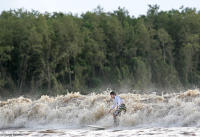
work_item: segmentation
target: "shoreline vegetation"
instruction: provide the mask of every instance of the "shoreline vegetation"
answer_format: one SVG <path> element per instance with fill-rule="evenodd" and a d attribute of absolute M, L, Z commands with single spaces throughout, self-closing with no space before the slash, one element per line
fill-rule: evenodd
<path fill-rule="evenodd" d="M 142 15 L 138 17 L 130 16 L 128 11 L 122 7 L 112 12 L 105 12 L 101 7 L 97 7 L 94 11 L 90 11 L 82 14 L 80 16 L 58 12 L 50 13 L 40 13 L 37 11 L 28 11 L 23 9 L 4 11 L 0 13 L 0 96 L 10 96 L 22 94 L 40 95 L 45 94 L 50 95 L 65 94 L 69 92 L 79 92 L 82 94 L 88 94 L 92 91 L 97 91 L 108 88 L 117 89 L 124 89 L 142 91 L 152 89 L 152 91 L 166 91 L 193 88 L 199 88 L 200 82 L 200 11 L 193 8 L 186 8 L 174 9 L 167 11 L 160 11 L 158 5 L 150 5 L 146 15 Z"/>

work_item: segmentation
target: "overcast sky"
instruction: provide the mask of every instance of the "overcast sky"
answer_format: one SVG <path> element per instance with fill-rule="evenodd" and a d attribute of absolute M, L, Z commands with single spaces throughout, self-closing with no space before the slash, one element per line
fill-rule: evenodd
<path fill-rule="evenodd" d="M 15 9 L 22 8 L 30 10 L 34 9 L 39 11 L 43 13 L 43 12 L 47 11 L 50 12 L 61 11 L 65 13 L 71 12 L 74 14 L 78 13 L 79 15 L 84 12 L 94 10 L 99 4 L 104 10 L 105 11 L 111 11 L 116 10 L 119 6 L 123 8 L 124 7 L 129 11 L 130 15 L 138 16 L 144 14 L 146 14 L 148 8 L 148 4 L 157 4 L 160 6 L 160 10 L 169 10 L 173 8 L 174 9 L 179 9 L 182 5 L 185 7 L 189 7 L 196 8 L 200 11 L 200 0 L 0 0 L 0 12 L 4 10 Z"/>

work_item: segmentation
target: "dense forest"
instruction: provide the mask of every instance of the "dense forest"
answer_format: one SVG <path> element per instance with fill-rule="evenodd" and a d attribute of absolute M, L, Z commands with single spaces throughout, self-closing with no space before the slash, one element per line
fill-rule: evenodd
<path fill-rule="evenodd" d="M 101 7 L 97 7 L 94 11 L 84 13 L 80 15 L 67 14 L 58 12 L 52 13 L 40 13 L 37 11 L 27 11 L 23 9 L 16 10 L 4 11 L 0 14 L 0 94 L 31 93 L 41 92 L 47 94 L 59 94 L 66 91 L 79 91 L 83 93 L 89 89 L 97 89 L 103 87 L 112 87 L 119 88 L 127 85 L 133 89 L 146 89 L 150 88 L 165 89 L 173 89 L 182 88 L 199 87 L 200 83 L 200 11 L 192 8 L 181 8 L 177 10 L 164 11 L 160 11 L 158 5 L 150 5 L 147 14 L 138 17 L 130 16 L 128 11 L 123 8 L 119 8 L 115 11 L 111 12 L 105 12 Z"/>

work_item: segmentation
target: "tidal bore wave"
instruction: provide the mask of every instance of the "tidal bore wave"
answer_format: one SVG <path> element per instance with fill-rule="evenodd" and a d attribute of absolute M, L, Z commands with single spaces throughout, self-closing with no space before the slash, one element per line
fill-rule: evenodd
<path fill-rule="evenodd" d="M 41 96 L 41 98 L 37 100 L 32 100 L 28 98 L 21 97 L 17 98 L 9 99 L 6 101 L 0 101 L 0 129 L 5 128 L 20 128 L 51 127 L 55 128 L 78 127 L 83 127 L 89 124 L 95 124 L 105 126 L 111 126 L 113 123 L 112 115 L 107 113 L 113 103 L 110 99 L 109 92 L 104 92 L 99 94 L 82 95 L 78 93 L 70 93 L 66 95 L 56 96 L 58 97 Z M 124 101 L 127 107 L 127 112 L 119 117 L 120 121 L 120 126 L 125 127 L 142 127 L 151 126 L 168 127 L 177 126 L 181 127 L 190 126 L 200 127 L 200 94 L 199 90 L 189 90 L 183 93 L 177 93 L 167 94 L 160 96 L 153 94 L 132 94 L 134 93 L 118 94 Z"/>

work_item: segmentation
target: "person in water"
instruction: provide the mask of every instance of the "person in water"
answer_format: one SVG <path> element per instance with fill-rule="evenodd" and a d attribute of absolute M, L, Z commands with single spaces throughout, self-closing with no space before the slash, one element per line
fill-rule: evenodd
<path fill-rule="evenodd" d="M 109 111 L 109 114 L 112 110 L 116 109 L 115 110 L 113 113 L 114 125 L 116 125 L 116 126 L 120 123 L 117 123 L 117 118 L 116 117 L 120 115 L 122 111 L 126 112 L 126 107 L 123 101 L 120 97 L 116 95 L 116 93 L 112 91 L 111 93 L 110 91 L 110 95 L 113 100 L 114 98 L 114 103 L 112 107 Z"/>

